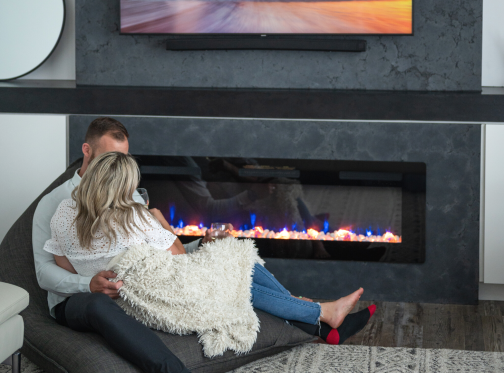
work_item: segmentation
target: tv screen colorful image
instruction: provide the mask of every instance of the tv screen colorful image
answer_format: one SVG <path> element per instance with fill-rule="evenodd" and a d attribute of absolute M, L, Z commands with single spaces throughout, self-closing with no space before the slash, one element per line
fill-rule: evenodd
<path fill-rule="evenodd" d="M 171 0 L 167 1 L 151 0 L 121 0 L 121 33 L 143 34 L 346 34 L 398 34 L 409 35 L 413 33 L 413 25 L 412 16 L 413 0 L 333 0 L 323 1 L 317 0 L 299 1 L 265 0 Z"/>

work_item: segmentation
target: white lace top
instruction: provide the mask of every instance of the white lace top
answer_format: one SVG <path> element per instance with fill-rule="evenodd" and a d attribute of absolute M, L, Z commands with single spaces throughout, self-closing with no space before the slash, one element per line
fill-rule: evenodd
<path fill-rule="evenodd" d="M 145 215 L 150 225 L 148 225 L 135 213 L 134 219 L 141 231 L 134 227 L 134 233 L 126 237 L 118 233 L 117 240 L 111 244 L 109 249 L 109 240 L 105 237 L 101 231 L 97 232 L 96 238 L 92 241 L 91 250 L 85 249 L 80 246 L 76 230 L 75 224 L 72 224 L 77 214 L 77 210 L 73 208 L 76 203 L 71 199 L 65 199 L 60 204 L 51 220 L 51 239 L 47 240 L 43 249 L 58 256 L 66 256 L 77 272 L 79 274 L 83 276 L 94 276 L 99 272 L 105 270 L 107 264 L 112 258 L 132 245 L 144 243 L 148 243 L 153 247 L 162 250 L 166 250 L 171 247 L 175 240 L 176 236 L 162 227 L 160 223 L 149 214 Z M 115 223 L 113 222 L 111 227 L 115 228 Z"/>

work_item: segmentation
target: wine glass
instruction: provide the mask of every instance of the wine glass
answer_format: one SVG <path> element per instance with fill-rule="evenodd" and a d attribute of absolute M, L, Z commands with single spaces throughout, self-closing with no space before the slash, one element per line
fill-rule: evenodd
<path fill-rule="evenodd" d="M 144 188 L 137 188 L 137 191 L 144 201 L 144 207 L 148 209 L 149 203 L 149 198 L 147 190 Z"/>
<path fill-rule="evenodd" d="M 212 223 L 211 226 L 210 231 L 211 229 L 210 235 L 213 240 L 218 239 L 224 238 L 230 236 L 231 236 L 231 232 L 233 229 L 233 225 L 229 223 L 225 223 L 215 222 L 217 223 Z"/>

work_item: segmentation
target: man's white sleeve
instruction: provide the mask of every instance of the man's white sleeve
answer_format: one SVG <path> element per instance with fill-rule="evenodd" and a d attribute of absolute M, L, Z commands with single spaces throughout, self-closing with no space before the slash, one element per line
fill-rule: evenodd
<path fill-rule="evenodd" d="M 40 287 L 48 291 L 64 297 L 67 297 L 73 294 L 85 292 L 90 292 L 89 285 L 92 277 L 87 277 L 71 273 L 56 265 L 53 254 L 43 250 L 44 245 L 51 237 L 50 221 L 61 201 L 59 201 L 50 195 L 46 195 L 39 203 L 35 212 L 33 220 L 33 226 L 32 239 L 35 267 L 38 282 Z"/>
<path fill-rule="evenodd" d="M 202 239 L 198 239 L 198 240 L 183 245 L 185 249 L 187 254 L 197 251 L 199 248 L 199 244 Z"/>

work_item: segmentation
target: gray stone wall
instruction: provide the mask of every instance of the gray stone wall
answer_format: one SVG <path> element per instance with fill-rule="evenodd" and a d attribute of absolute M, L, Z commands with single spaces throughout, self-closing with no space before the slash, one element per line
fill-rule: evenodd
<path fill-rule="evenodd" d="M 118 117 L 130 133 L 130 150 L 131 154 L 155 155 L 215 156 L 344 160 L 425 162 L 427 170 L 426 211 L 426 259 L 424 264 L 397 264 L 393 263 L 278 259 L 267 259 L 267 267 L 292 293 L 316 298 L 335 299 L 362 286 L 365 290 L 363 299 L 408 302 L 453 303 L 476 303 L 478 298 L 480 162 L 480 125 L 437 123 L 366 123 L 327 121 L 310 121 L 142 117 Z M 82 156 L 81 147 L 86 130 L 94 116 L 70 116 L 69 129 L 70 162 Z"/>
<path fill-rule="evenodd" d="M 292 51 L 167 51 L 164 46 L 168 36 L 156 35 L 119 35 L 119 0 L 79 0 L 76 4 L 76 53 L 77 83 L 81 85 L 109 85 L 187 87 L 347 89 L 452 91 L 481 90 L 482 29 L 482 0 L 414 0 L 414 36 L 372 36 L 352 37 L 368 41 L 367 51 L 360 53 Z"/>

